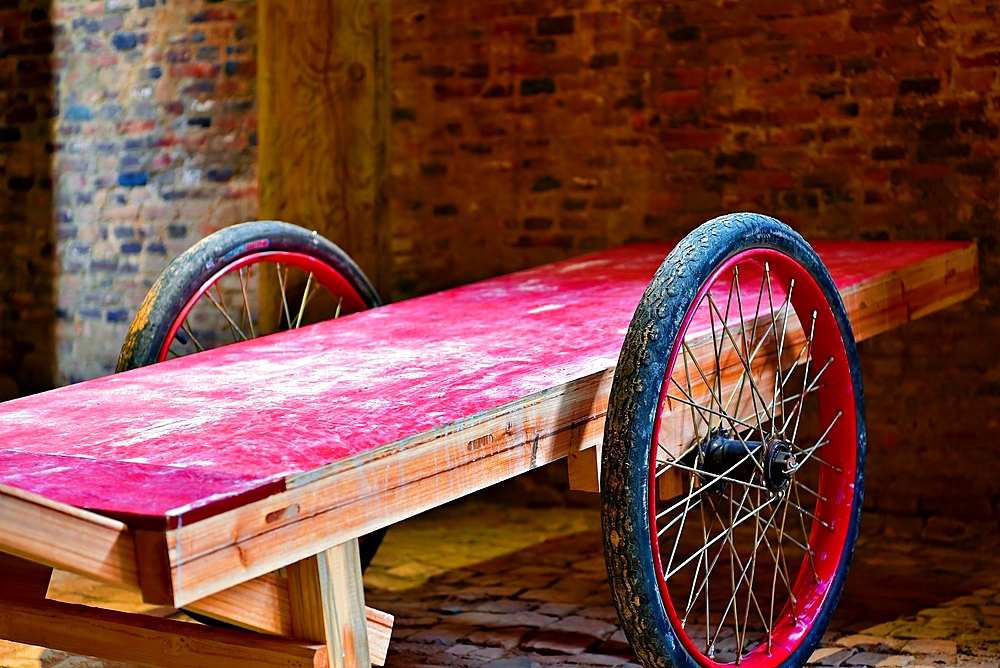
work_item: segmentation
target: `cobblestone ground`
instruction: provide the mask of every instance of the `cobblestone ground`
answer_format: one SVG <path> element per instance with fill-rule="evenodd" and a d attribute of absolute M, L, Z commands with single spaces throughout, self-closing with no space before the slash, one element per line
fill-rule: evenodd
<path fill-rule="evenodd" d="M 603 566 L 597 511 L 591 508 L 523 508 L 472 501 L 445 507 L 395 526 L 366 576 L 368 604 L 395 614 L 396 622 L 388 662 L 389 667 L 444 666 L 527 668 L 534 666 L 634 666 L 634 658 L 617 623 Z M 993 525 L 973 526 L 943 521 L 898 520 L 867 516 L 850 580 L 829 632 L 810 662 L 816 666 L 1000 667 L 1000 539 Z M 53 582 L 52 595 L 67 600 L 169 616 L 171 609 L 153 609 L 114 589 L 61 575 Z M 121 666 L 36 648 L 0 642 L 0 665 L 15 668 L 109 668 Z"/>

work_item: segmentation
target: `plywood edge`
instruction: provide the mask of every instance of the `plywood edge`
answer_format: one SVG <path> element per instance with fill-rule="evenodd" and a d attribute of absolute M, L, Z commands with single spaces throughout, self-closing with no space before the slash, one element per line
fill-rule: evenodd
<path fill-rule="evenodd" d="M 974 241 L 966 245 L 922 260 L 885 274 L 867 279 L 842 290 L 841 295 L 850 316 L 856 340 L 861 341 L 969 298 L 978 290 L 978 247 Z"/>
<path fill-rule="evenodd" d="M 51 567 L 71 572 L 100 581 L 138 588 L 134 537 L 128 527 L 120 522 L 5 485 L 0 485 L 0 551 Z"/>

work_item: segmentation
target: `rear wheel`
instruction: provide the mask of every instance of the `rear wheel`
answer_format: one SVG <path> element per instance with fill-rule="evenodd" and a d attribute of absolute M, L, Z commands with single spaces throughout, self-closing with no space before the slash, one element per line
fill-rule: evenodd
<path fill-rule="evenodd" d="M 120 355 L 116 371 L 125 371 L 337 317 L 382 305 L 380 298 L 365 274 L 340 248 L 317 233 L 285 222 L 257 221 L 235 225 L 211 234 L 177 257 L 151 287 L 128 331 Z M 381 529 L 360 538 L 362 570 L 371 562 L 386 532 Z"/>
<path fill-rule="evenodd" d="M 630 325 L 614 380 L 606 426 L 602 473 L 602 512 L 608 573 L 624 630 L 644 665 L 713 668 L 726 664 L 766 668 L 803 665 L 823 635 L 843 588 L 857 536 L 863 495 L 865 436 L 862 386 L 854 338 L 838 291 L 818 257 L 798 234 L 772 218 L 740 213 L 710 221 L 690 234 L 669 254 L 647 290 Z"/>

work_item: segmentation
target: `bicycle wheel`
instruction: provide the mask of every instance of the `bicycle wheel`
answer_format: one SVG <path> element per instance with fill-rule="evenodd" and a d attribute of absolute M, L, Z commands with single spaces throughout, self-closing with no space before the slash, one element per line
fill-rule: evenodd
<path fill-rule="evenodd" d="M 116 371 L 124 371 L 286 330 L 380 306 L 382 301 L 364 273 L 340 248 L 317 233 L 288 223 L 273 221 L 255 221 L 232 226 L 211 234 L 177 257 L 153 284 L 130 327 L 122 347 Z M 360 538 L 362 570 L 368 567 L 384 536 L 384 528 Z M 276 291 L 261 283 L 271 281 Z"/>
<path fill-rule="evenodd" d="M 624 630 L 644 667 L 711 668 L 726 665 L 766 668 L 802 666 L 821 638 L 838 601 L 851 563 L 862 507 L 866 439 L 861 378 L 853 334 L 836 286 L 816 254 L 799 235 L 775 219 L 753 214 L 735 214 L 710 221 L 687 236 L 666 258 L 641 300 L 627 334 L 612 386 L 602 462 L 602 519 L 606 560 L 613 595 Z"/>

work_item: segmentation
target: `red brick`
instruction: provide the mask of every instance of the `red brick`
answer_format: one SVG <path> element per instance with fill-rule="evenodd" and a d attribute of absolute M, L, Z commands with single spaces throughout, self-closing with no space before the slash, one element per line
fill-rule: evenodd
<path fill-rule="evenodd" d="M 921 183 L 933 181 L 942 181 L 948 174 L 951 168 L 947 165 L 941 164 L 920 164 L 897 168 L 892 171 L 890 177 L 893 183 L 899 184 L 914 183 Z"/>
<path fill-rule="evenodd" d="M 706 148 L 720 145 L 727 133 L 723 130 L 699 130 L 695 129 L 685 130 L 671 130 L 661 132 L 661 138 L 665 146 L 669 148 Z"/>
<path fill-rule="evenodd" d="M 761 189 L 784 190 L 792 188 L 795 184 L 797 180 L 795 175 L 784 172 L 760 171 L 748 171 L 741 174 L 740 179 L 740 184 L 755 189 Z"/>
<path fill-rule="evenodd" d="M 657 107 L 666 108 L 677 108 L 696 107 L 703 103 L 704 96 L 701 90 L 684 90 L 680 91 L 671 91 L 660 93 L 656 96 L 655 103 Z"/>
<path fill-rule="evenodd" d="M 157 122 L 152 120 L 129 120 L 119 124 L 119 131 L 123 134 L 147 133 L 155 130 L 157 126 Z"/>
<path fill-rule="evenodd" d="M 797 99 L 801 96 L 803 89 L 802 81 L 787 81 L 779 83 L 750 86 L 749 94 L 754 98 L 760 100 L 769 100 L 778 99 L 782 100 Z"/>
<path fill-rule="evenodd" d="M 613 11 L 611 12 L 585 12 L 580 14 L 579 19 L 580 26 L 592 30 L 616 30 L 621 26 L 622 20 L 622 13 Z"/>
<path fill-rule="evenodd" d="M 682 88 L 692 88 L 699 87 L 705 83 L 706 77 L 706 70 L 703 68 L 689 67 L 675 67 L 667 72 Z"/>
<path fill-rule="evenodd" d="M 995 67 L 1000 66 L 1000 51 L 996 52 L 991 52 L 974 56 L 958 56 L 958 61 L 961 66 L 967 68 Z"/>
<path fill-rule="evenodd" d="M 996 79 L 996 68 L 991 69 L 978 69 L 969 71 L 959 70 L 953 73 L 952 81 L 956 90 L 961 91 L 970 91 L 980 93 L 988 92 L 993 86 Z"/>
<path fill-rule="evenodd" d="M 850 38 L 848 39 L 822 39 L 810 40 L 804 50 L 804 54 L 808 56 L 831 56 L 840 57 L 866 54 L 870 52 L 870 47 L 867 40 L 860 38 Z"/>
<path fill-rule="evenodd" d="M 772 22 L 773 30 L 779 34 L 792 35 L 819 35 L 826 36 L 838 34 L 844 31 L 846 23 L 844 16 L 832 15 L 821 15 L 804 17 L 777 19 Z"/>
<path fill-rule="evenodd" d="M 655 211 L 662 210 L 670 211 L 679 209 L 679 202 L 675 193 L 669 192 L 654 192 L 649 194 L 647 200 L 647 204 L 650 209 Z"/>
<path fill-rule="evenodd" d="M 820 116 L 820 108 L 816 106 L 798 107 L 771 110 L 768 114 L 768 119 L 770 123 L 780 126 L 790 124 L 810 123 L 816 121 Z"/>
<path fill-rule="evenodd" d="M 180 63 L 172 65 L 169 70 L 170 77 L 180 78 L 185 77 L 200 78 L 212 78 L 218 75 L 220 70 L 218 65 L 210 63 Z"/>
<path fill-rule="evenodd" d="M 626 66 L 630 68 L 643 69 L 652 67 L 658 58 L 658 54 L 643 50 L 644 51 L 634 51 L 626 55 L 624 61 Z"/>
<path fill-rule="evenodd" d="M 808 129 L 782 129 L 776 128 L 768 131 L 767 138 L 769 144 L 776 145 L 799 145 L 808 143 L 814 140 L 816 136 L 815 131 Z"/>

